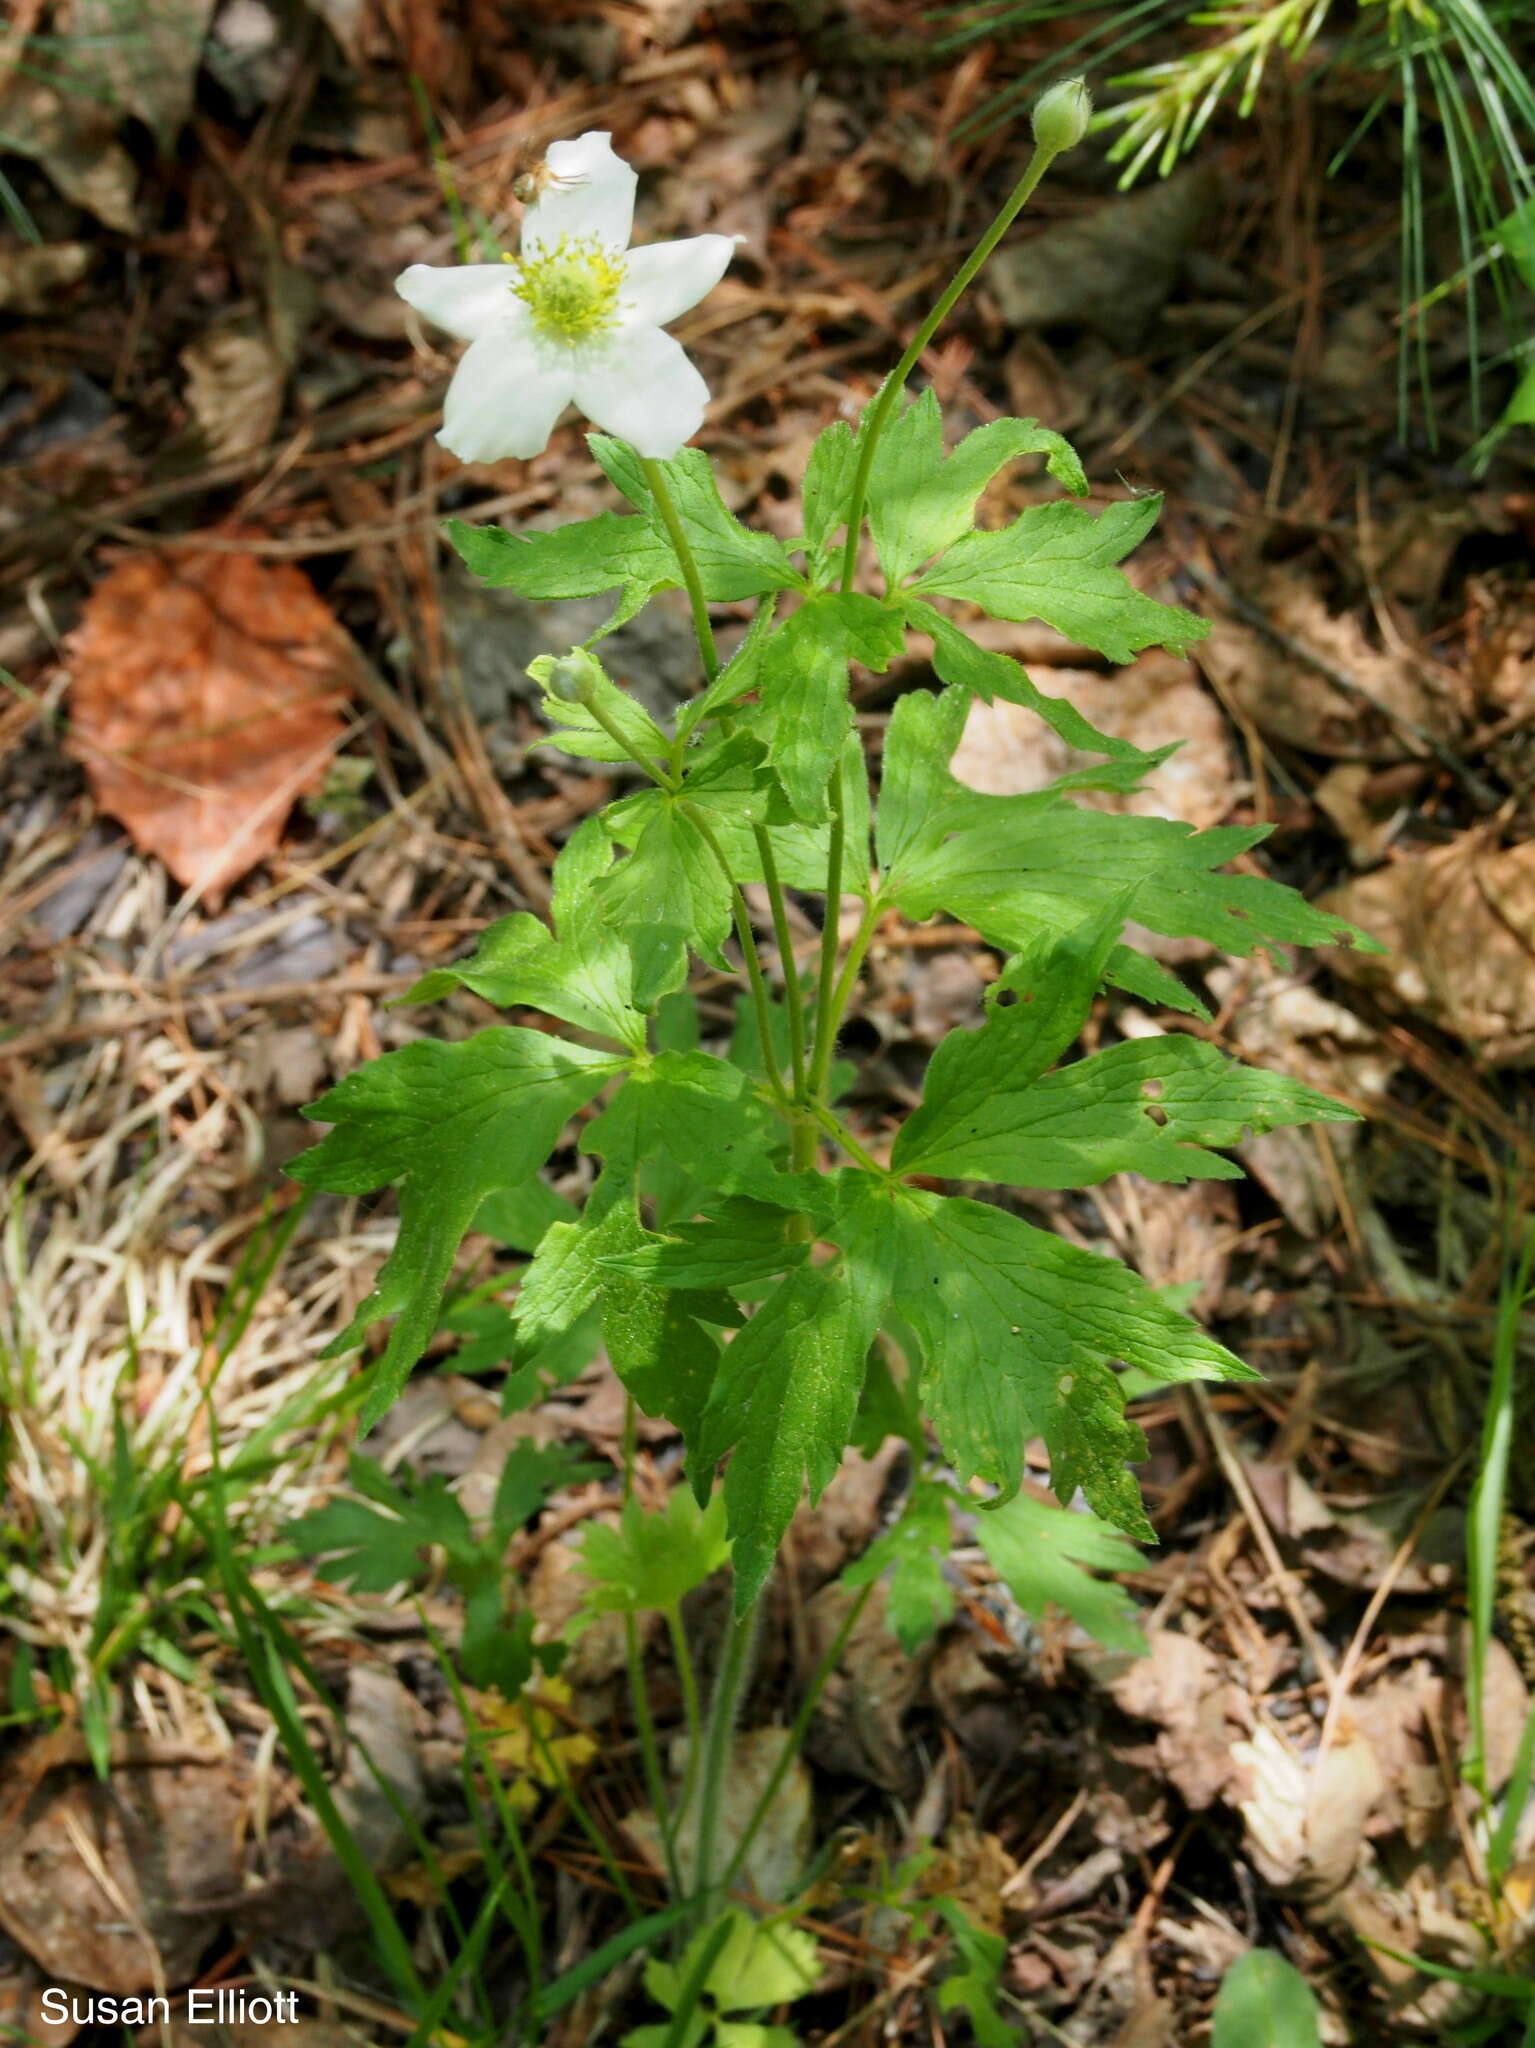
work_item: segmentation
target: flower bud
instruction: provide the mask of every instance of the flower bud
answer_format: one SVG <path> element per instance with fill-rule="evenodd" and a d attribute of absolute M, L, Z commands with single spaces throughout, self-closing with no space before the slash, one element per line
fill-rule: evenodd
<path fill-rule="evenodd" d="M 602 667 L 588 651 L 578 647 L 565 656 L 541 656 L 528 666 L 527 674 L 551 696 L 566 703 L 589 703 L 603 677 Z"/>
<path fill-rule="evenodd" d="M 1034 107 L 1032 118 L 1033 137 L 1038 146 L 1055 154 L 1071 149 L 1081 141 L 1087 131 L 1092 111 L 1091 96 L 1084 79 L 1078 77 L 1059 82 L 1044 93 Z"/>

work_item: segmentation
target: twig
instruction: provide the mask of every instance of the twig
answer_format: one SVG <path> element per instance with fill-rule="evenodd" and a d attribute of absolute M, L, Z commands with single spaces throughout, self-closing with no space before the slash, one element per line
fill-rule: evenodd
<path fill-rule="evenodd" d="M 1296 1577 L 1282 1561 L 1269 1526 L 1243 1466 L 1203 1384 L 1197 1381 L 1190 1383 L 1203 1422 L 1226 1477 L 1233 1490 L 1292 1621 L 1331 1696 L 1337 1689 L 1338 1675 L 1330 1654 L 1301 1606 L 1294 1589 Z"/>

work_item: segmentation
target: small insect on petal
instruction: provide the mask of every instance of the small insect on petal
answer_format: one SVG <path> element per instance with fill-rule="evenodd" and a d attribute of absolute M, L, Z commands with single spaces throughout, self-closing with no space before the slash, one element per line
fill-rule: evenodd
<path fill-rule="evenodd" d="M 513 194 L 524 206 L 536 204 L 548 191 L 555 189 L 571 189 L 588 183 L 585 175 L 575 174 L 561 175 L 553 170 L 546 158 L 541 157 L 535 161 L 524 164 L 514 175 L 511 182 Z"/>

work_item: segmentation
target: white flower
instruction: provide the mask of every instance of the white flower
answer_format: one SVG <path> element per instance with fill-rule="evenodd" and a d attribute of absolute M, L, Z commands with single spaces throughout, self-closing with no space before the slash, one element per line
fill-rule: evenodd
<path fill-rule="evenodd" d="M 735 238 L 713 234 L 629 250 L 637 174 L 613 152 L 608 132 L 595 131 L 551 146 L 523 221 L 520 258 L 496 264 L 409 267 L 396 281 L 401 297 L 433 323 L 471 344 L 450 383 L 439 440 L 465 463 L 534 456 L 544 448 L 558 416 L 572 401 L 596 424 L 649 457 L 668 459 L 698 430 L 709 395 L 703 378 L 664 327 L 701 300 L 722 276 L 734 252 Z"/>

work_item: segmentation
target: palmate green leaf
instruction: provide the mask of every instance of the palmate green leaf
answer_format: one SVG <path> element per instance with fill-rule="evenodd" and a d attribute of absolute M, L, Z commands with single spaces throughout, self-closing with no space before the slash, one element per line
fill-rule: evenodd
<path fill-rule="evenodd" d="M 631 616 L 653 592 L 682 583 L 674 552 L 648 519 L 605 512 L 589 520 L 569 523 L 548 532 L 536 531 L 514 534 L 492 525 L 475 526 L 452 518 L 445 524 L 449 540 L 472 574 L 490 588 L 512 588 L 531 600 L 577 599 L 621 587 Z"/>
<path fill-rule="evenodd" d="M 765 879 L 751 822 L 740 813 L 741 788 L 702 789 L 695 798 L 686 782 L 681 796 L 704 814 L 735 878 L 744 884 Z M 779 879 L 786 887 L 818 891 L 825 886 L 830 822 L 811 825 L 795 822 L 768 827 Z M 849 732 L 844 744 L 843 767 L 848 804 L 846 826 L 847 854 L 845 889 L 864 893 L 868 879 L 859 857 L 868 840 L 868 782 L 864 752 L 856 732 Z M 603 816 L 603 826 L 620 845 L 632 845 L 649 813 L 648 791 L 613 804 Z M 770 817 L 789 815 L 775 776 L 776 797 L 768 796 Z M 746 737 L 765 745 L 742 717 Z M 699 747 L 700 760 L 708 757 L 708 747 Z"/>
<path fill-rule="evenodd" d="M 688 700 L 677 713 L 676 732 L 685 741 L 703 720 L 731 708 L 740 697 L 754 688 L 762 649 L 773 628 L 777 593 L 769 593 L 760 601 L 744 637 L 714 679 L 701 694 Z"/>
<path fill-rule="evenodd" d="M 1073 705 L 1039 690 L 1017 662 L 1000 652 L 980 646 L 935 607 L 910 594 L 903 599 L 903 614 L 913 630 L 927 634 L 934 643 L 934 669 L 941 681 L 977 695 L 989 704 L 996 696 L 1033 711 L 1069 746 L 1125 764 L 1121 772 L 1083 785 L 1132 790 L 1173 748 L 1167 747 L 1148 754 L 1124 740 L 1098 731 Z"/>
<path fill-rule="evenodd" d="M 857 593 L 821 593 L 808 598 L 765 642 L 756 679 L 761 701 L 758 729 L 766 733 L 767 753 L 797 819 L 816 824 L 827 816 L 827 784 L 852 724 L 852 711 L 848 692 L 849 664 L 854 659 L 881 672 L 905 647 L 900 614 L 874 598 Z"/>
<path fill-rule="evenodd" d="M 1160 496 L 1112 503 L 1095 517 L 1073 503 L 1059 502 L 1028 508 L 1004 530 L 969 533 L 909 587 L 915 595 L 940 595 L 975 603 L 994 617 L 1020 622 L 1036 618 L 1118 663 L 1128 663 L 1142 649 L 1161 644 L 1181 653 L 1209 632 L 1208 621 L 1144 597 L 1114 565 L 1144 537 L 1160 512 Z"/>
<path fill-rule="evenodd" d="M 932 1902 L 953 1936 L 957 1967 L 951 1967 L 937 1987 L 937 2003 L 942 2013 L 958 2010 L 966 2015 L 978 2048 L 1020 2048 L 1019 2031 L 998 2012 L 1001 1974 L 1007 1951 L 1003 1938 L 973 1923 L 957 1900 L 943 1895 Z"/>
<path fill-rule="evenodd" d="M 757 1920 L 740 1908 L 730 1908 L 724 1916 L 730 1929 L 708 1972 L 704 1987 L 714 2015 L 732 2015 L 790 2003 L 814 1988 L 820 1974 L 816 1937 L 782 1920 Z M 692 1977 L 715 1942 L 719 1922 L 699 1928 L 675 1964 L 656 1958 L 646 1966 L 644 1981 L 649 1995 L 670 2012 L 675 2012 Z M 701 2039 L 705 2028 L 705 2013 L 697 2011 L 700 2033 L 686 2040 Z"/>
<path fill-rule="evenodd" d="M 530 913 L 516 913 L 484 929 L 473 955 L 455 966 L 428 971 L 400 1000 L 412 1004 L 439 1000 L 454 987 L 465 986 L 502 1009 L 523 1004 L 638 1050 L 645 1046 L 645 1022 L 632 1002 L 630 954 L 619 933 L 601 915 L 593 891 L 614 864 L 612 846 L 597 819 L 584 820 L 555 859 L 551 911 L 555 933 Z"/>
<path fill-rule="evenodd" d="M 632 1496 L 624 1505 L 617 1529 L 596 1522 L 589 1524 L 578 1552 L 578 1570 L 592 1583 L 582 1607 L 585 1614 L 662 1612 L 676 1605 L 724 1564 L 730 1553 L 722 1494 L 701 1508 L 687 1488 L 675 1488 L 661 1511 L 646 1512 Z"/>
<path fill-rule="evenodd" d="M 942 848 L 951 835 L 971 825 L 989 833 L 998 822 L 1009 825 L 1057 809 L 1063 792 L 1088 787 L 1134 790 L 1163 755 L 1146 755 L 1132 749 L 1099 768 L 1075 772 L 1046 789 L 1014 797 L 986 796 L 957 781 L 948 764 L 964 732 L 971 699 L 965 687 L 953 685 L 936 694 L 914 690 L 897 701 L 885 736 L 877 830 L 880 868 L 906 870 L 910 856 Z"/>
<path fill-rule="evenodd" d="M 743 1315 L 729 1295 L 718 1289 L 670 1290 L 604 1273 L 602 1281 L 602 1318 L 604 1345 L 616 1375 L 644 1414 L 668 1419 L 682 1435 L 689 1469 L 702 1493 L 704 1478 L 700 1449 L 706 1407 L 717 1380 L 721 1352 L 716 1330 L 741 1323 Z"/>
<path fill-rule="evenodd" d="M 668 1235 L 649 1235 L 632 1250 L 607 1256 L 603 1264 L 608 1271 L 663 1287 L 731 1287 L 771 1278 L 806 1260 L 810 1246 L 786 1239 L 786 1213 L 781 1209 L 741 1197 L 711 1200 L 707 1218 L 673 1223 Z"/>
<path fill-rule="evenodd" d="M 804 539 L 813 582 L 821 583 L 835 537 L 846 521 L 858 460 L 858 450 L 853 430 L 847 422 L 839 420 L 824 429 L 812 446 L 801 486 Z"/>
<path fill-rule="evenodd" d="M 410 1484 L 391 1479 L 375 1462 L 354 1455 L 349 1462 L 348 1481 L 366 1500 L 339 1498 L 288 1524 L 283 1534 L 303 1555 L 323 1561 L 324 1576 L 335 1584 L 352 1586 L 361 1593 L 384 1593 L 423 1574 L 433 1548 L 444 1550 L 461 1562 L 472 1559 L 477 1548 L 468 1518 L 442 1474 L 430 1474 Z"/>
<path fill-rule="evenodd" d="M 626 940 L 633 964 L 633 989 L 636 1006 L 646 1010 L 685 983 L 689 946 L 714 968 L 729 972 L 721 947 L 732 923 L 731 885 L 686 799 L 658 789 L 643 792 L 625 802 L 625 830 L 634 834 L 632 851 L 594 885 L 601 916 Z"/>
<path fill-rule="evenodd" d="M 877 553 L 887 580 L 894 586 L 931 556 L 949 547 L 972 528 L 977 500 L 992 478 L 1009 463 L 1028 454 L 1045 454 L 1047 471 L 1075 495 L 1085 494 L 1088 485 L 1079 460 L 1064 438 L 1032 420 L 1000 419 L 970 434 L 946 457 L 943 450 L 941 416 L 935 395 L 928 391 L 886 423 L 870 477 L 868 511 Z M 858 462 L 860 437 L 866 430 L 872 405 L 864 410 L 857 432 L 840 420 L 823 431 L 812 447 L 802 486 L 804 541 L 812 584 L 823 586 L 835 565 L 835 537 L 846 522 Z"/>
<path fill-rule="evenodd" d="M 636 1193 L 642 1169 L 664 1158 L 684 1175 L 726 1196 L 745 1195 L 779 1210 L 826 1215 L 830 1198 L 820 1175 L 783 1173 L 784 1131 L 747 1076 L 722 1060 L 697 1052 L 665 1051 L 638 1069 L 582 1134 L 581 1148 L 602 1157 L 605 1167 L 579 1221 L 549 1228 L 523 1280 L 515 1314 L 529 1349 L 542 1348 L 569 1329 L 594 1302 L 601 1301 L 605 1342 L 615 1370 L 645 1413 L 664 1416 L 683 1432 L 695 1485 L 707 1487 L 708 1465 L 697 1449 L 703 1409 L 715 1379 L 720 1350 L 713 1330 L 742 1321 L 737 1305 L 712 1282 L 685 1288 L 665 1286 L 623 1270 L 623 1257 L 652 1242 L 639 1221 Z"/>
<path fill-rule="evenodd" d="M 912 1163 L 930 1148 L 982 1142 L 995 1123 L 991 1105 L 1000 1092 L 1010 1100 L 1021 1097 L 1074 1043 L 1088 1017 L 1123 920 L 1123 899 L 1098 916 L 1087 918 L 1065 936 L 1040 935 L 1004 969 L 986 995 L 987 1019 L 979 1032 L 952 1031 L 933 1052 L 924 1080 L 923 1102 L 897 1135 L 890 1163 L 897 1172 L 939 1171 Z"/>
<path fill-rule="evenodd" d="M 711 1327 L 741 1320 L 730 1298 L 711 1290 L 668 1290 L 608 1271 L 605 1260 L 645 1240 L 637 1205 L 637 1161 L 626 1147 L 617 1147 L 578 1220 L 550 1227 L 522 1281 L 514 1311 L 519 1336 L 528 1353 L 537 1356 L 570 1332 L 595 1305 L 600 1307 L 604 1342 L 614 1371 L 644 1413 L 671 1421 L 680 1431 L 692 1459 L 704 1408 L 715 1374 L 720 1347 Z"/>
<path fill-rule="evenodd" d="M 727 735 L 722 732 L 709 736 L 690 752 L 683 789 L 686 799 L 708 811 L 711 821 L 746 826 L 792 823 L 791 812 L 769 764 L 766 745 L 754 732 L 739 730 Z"/>
<path fill-rule="evenodd" d="M 887 896 L 914 919 L 926 918 L 941 910 L 980 929 L 990 942 L 1016 952 L 1042 931 L 1066 932 L 1086 915 L 1102 911 L 1134 884 L 1127 914 L 1156 933 L 1204 938 L 1227 952 L 1244 955 L 1273 942 L 1302 945 L 1351 943 L 1373 952 L 1380 948 L 1341 919 L 1315 909 L 1295 891 L 1261 877 L 1215 871 L 1261 842 L 1266 828 L 1215 828 L 1201 832 L 1164 818 L 1091 812 L 1042 791 L 1043 799 L 971 796 L 962 829 L 945 834 L 946 816 L 903 848 L 883 887 Z"/>
<path fill-rule="evenodd" d="M 1122 1587 L 1092 1575 L 1095 1571 L 1123 1572 L 1141 1568 L 1142 1553 L 1125 1536 L 1090 1513 L 1037 1500 L 1025 1491 L 976 1517 L 976 1540 L 1021 1607 L 1038 1619 L 1050 1605 L 1061 1609 L 1105 1647 L 1131 1655 L 1144 1654 L 1146 1646 L 1134 1601 Z"/>
<path fill-rule="evenodd" d="M 1189 1037 L 1167 1036 L 1124 1043 L 1047 1074 L 1081 1027 L 1121 920 L 1117 913 L 1058 942 L 1041 941 L 1007 970 L 989 996 L 987 1021 L 979 1032 L 953 1034 L 933 1053 L 921 1105 L 898 1133 L 890 1162 L 897 1171 L 1053 1189 L 1086 1186 L 1127 1170 L 1164 1182 L 1240 1177 L 1240 1167 L 1203 1147 L 1237 1145 L 1245 1135 L 1301 1122 L 1354 1120 L 1355 1113 L 1299 1082 L 1229 1059 L 1213 1046 Z M 1003 1007 L 998 990 L 1016 998 Z"/>
<path fill-rule="evenodd" d="M 892 1276 L 892 1302 L 922 1346 L 922 1393 L 948 1457 L 964 1478 L 975 1474 L 1011 1491 L 1021 1483 L 1025 1442 L 1042 1436 L 1050 1453 L 1052 1484 L 1064 1502 L 1080 1487 L 1095 1512 L 1135 1537 L 1152 1535 L 1127 1463 L 1145 1455 L 1141 1431 L 1126 1418 L 1113 1360 L 1137 1367 L 1158 1381 L 1253 1378 L 1255 1374 L 1120 1264 L 1050 1236 L 1000 1208 L 876 1182 L 870 1174 L 837 1176 L 842 1209 L 829 1234 L 848 1251 L 883 1258 Z"/>
<path fill-rule="evenodd" d="M 941 1563 L 953 1547 L 950 1514 L 951 1489 L 924 1477 L 918 1477 L 900 1516 L 842 1575 L 842 1584 L 858 1589 L 889 1572 L 886 1616 L 905 1653 L 915 1656 L 953 1616 L 956 1596 L 942 1574 Z"/>
<path fill-rule="evenodd" d="M 515 1026 L 495 1026 L 451 1045 L 426 1037 L 362 1066 L 304 1111 L 313 1121 L 335 1125 L 324 1140 L 289 1163 L 288 1173 L 308 1188 L 325 1188 L 334 1194 L 363 1194 L 399 1181 L 399 1236 L 371 1293 L 324 1356 L 351 1349 L 371 1322 L 396 1317 L 362 1413 L 362 1427 L 370 1427 L 392 1402 L 433 1334 L 457 1249 L 487 1193 L 527 1178 L 549 1157 L 566 1121 L 627 1065 L 622 1059 Z"/>
<path fill-rule="evenodd" d="M 890 585 L 897 585 L 925 562 L 952 547 L 973 530 L 976 504 L 982 492 L 1002 468 L 1026 454 L 1045 453 L 1049 472 L 1077 496 L 1086 494 L 1087 484 L 1080 462 L 1064 438 L 1032 420 L 1002 418 L 969 433 L 948 457 L 944 454 L 941 412 L 935 394 L 929 389 L 886 426 L 874 458 L 869 490 L 869 521 L 881 567 Z"/>
<path fill-rule="evenodd" d="M 745 528 L 724 505 L 707 455 L 700 449 L 686 446 L 673 458 L 657 465 L 665 473 L 707 600 L 725 602 L 805 586 L 782 544 L 770 534 Z M 587 436 L 594 457 L 617 488 L 643 514 L 653 536 L 673 565 L 676 561 L 638 456 L 626 444 L 599 433 Z"/>
<path fill-rule="evenodd" d="M 836 1266 L 802 1266 L 791 1272 L 725 1349 L 704 1417 L 701 1450 L 706 1471 L 730 1452 L 724 1490 L 734 1560 L 736 1612 L 744 1613 L 760 1592 L 807 1481 L 812 1506 L 834 1474 L 852 1432 L 867 1359 L 890 1288 L 885 1246 L 865 1243 Z"/>
<path fill-rule="evenodd" d="M 516 1532 L 525 1527 L 557 1489 L 600 1475 L 602 1468 L 591 1460 L 581 1460 L 567 1444 L 540 1445 L 524 1439 L 516 1443 L 505 1458 L 493 1500 L 490 1522 L 490 1542 L 493 1559 L 499 1566 L 501 1550 Z"/>
<path fill-rule="evenodd" d="M 485 1198 L 475 1216 L 476 1230 L 513 1250 L 532 1253 L 552 1223 L 573 1221 L 578 1211 L 539 1174 L 508 1188 L 495 1190 Z"/>
<path fill-rule="evenodd" d="M 334 1127 L 319 1144 L 290 1163 L 287 1171 L 304 1185 L 346 1194 L 363 1194 L 392 1182 L 399 1182 L 399 1237 L 372 1290 L 327 1356 L 355 1346 L 369 1324 L 387 1315 L 397 1318 L 386 1349 L 376 1368 L 361 1427 L 370 1427 L 391 1403 L 433 1334 L 458 1245 L 487 1193 L 531 1176 L 551 1151 L 569 1117 L 625 1068 L 624 1059 L 517 1027 L 493 1027 L 459 1043 L 418 1040 L 355 1071 L 303 1113 Z"/>
<path fill-rule="evenodd" d="M 829 1214 L 832 1199 L 823 1177 L 815 1173 L 791 1174 L 780 1169 L 788 1146 L 785 1130 L 752 1079 L 727 1062 L 706 1053 L 667 1051 L 640 1067 L 582 1134 L 581 1150 L 598 1153 L 614 1168 L 637 1174 L 640 1164 L 662 1153 L 698 1182 L 724 1196 L 742 1196 L 819 1219 Z"/>

